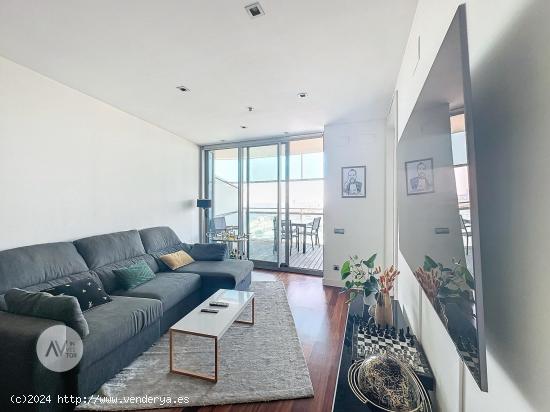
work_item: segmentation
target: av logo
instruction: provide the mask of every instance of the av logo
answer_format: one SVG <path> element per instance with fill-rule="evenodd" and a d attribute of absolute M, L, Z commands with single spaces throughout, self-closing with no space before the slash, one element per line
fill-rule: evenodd
<path fill-rule="evenodd" d="M 83 352 L 83 346 L 81 338 L 72 328 L 62 325 L 56 325 L 45 330 L 40 336 L 37 342 L 36 347 L 37 356 L 42 364 L 47 368 L 56 372 L 62 372 L 67 371 L 75 367 L 81 359 Z"/>
<path fill-rule="evenodd" d="M 66 342 L 64 343 L 62 348 L 59 347 L 59 345 L 58 341 L 51 341 L 49 346 L 45 356 L 47 356 L 46 357 L 50 355 L 51 350 L 53 350 L 55 354 L 55 356 L 61 356 L 65 350 L 66 346 Z"/>

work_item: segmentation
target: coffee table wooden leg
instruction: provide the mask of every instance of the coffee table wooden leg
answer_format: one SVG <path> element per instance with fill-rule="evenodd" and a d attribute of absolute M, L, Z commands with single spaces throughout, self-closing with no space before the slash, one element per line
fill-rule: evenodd
<path fill-rule="evenodd" d="M 205 380 L 216 383 L 218 381 L 219 359 L 219 349 L 218 340 L 215 336 L 192 334 L 194 333 L 188 333 L 181 331 L 174 331 L 170 330 L 169 352 L 170 360 L 170 372 L 173 373 L 197 378 Z M 214 370 L 214 376 L 210 375 L 192 371 L 184 369 L 175 369 L 173 362 L 173 332 L 198 336 L 214 339 L 214 357 L 215 361 Z"/>
<path fill-rule="evenodd" d="M 219 361 L 218 341 L 218 339 L 216 338 L 214 338 L 215 354 L 215 367 L 214 382 L 217 382 L 218 380 Z"/>
<path fill-rule="evenodd" d="M 255 321 L 255 298 L 253 297 L 251 301 L 252 313 L 252 319 L 251 321 L 241 320 L 235 320 L 236 323 L 240 323 L 245 324 L 254 325 Z"/>
<path fill-rule="evenodd" d="M 173 333 L 171 329 L 169 332 L 169 354 L 170 360 L 169 358 L 170 372 L 174 371 L 173 370 Z"/>

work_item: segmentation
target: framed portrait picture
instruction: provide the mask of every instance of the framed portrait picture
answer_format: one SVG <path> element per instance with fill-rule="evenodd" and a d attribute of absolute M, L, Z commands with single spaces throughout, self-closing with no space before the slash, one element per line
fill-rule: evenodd
<path fill-rule="evenodd" d="M 341 178 L 342 190 L 342 198 L 357 198 L 366 197 L 366 190 L 365 186 L 366 182 L 366 166 L 350 166 L 348 167 L 342 167 L 342 174 Z"/>
<path fill-rule="evenodd" d="M 434 185 L 433 158 L 429 158 L 427 159 L 423 159 L 405 162 L 405 166 L 407 187 L 407 195 L 415 195 L 435 192 Z"/>

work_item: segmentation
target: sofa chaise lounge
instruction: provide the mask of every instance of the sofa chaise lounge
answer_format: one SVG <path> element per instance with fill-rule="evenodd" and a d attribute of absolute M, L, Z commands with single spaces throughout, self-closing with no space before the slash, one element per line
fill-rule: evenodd
<path fill-rule="evenodd" d="M 57 405 L 57 395 L 88 396 L 148 348 L 177 321 L 219 288 L 247 290 L 251 280 L 252 262 L 231 260 L 209 260 L 208 249 L 203 248 L 200 259 L 172 272 L 158 257 L 179 250 L 192 251 L 194 246 L 183 243 L 169 227 L 156 227 L 139 231 L 134 230 L 90 237 L 70 242 L 44 244 L 18 248 L 0 252 L 0 341 L 2 345 L 0 352 L 0 410 L 10 410 L 17 406 L 9 399 L 14 395 L 51 395 L 51 403 L 23 405 L 17 410 L 49 410 L 72 409 L 75 405 Z M 13 287 L 31 291 L 40 291 L 75 280 L 91 277 L 111 296 L 112 301 L 83 313 L 91 332 L 83 340 L 84 351 L 80 363 L 72 370 L 62 373 L 53 372 L 44 367 L 37 358 L 35 346 L 39 336 L 46 328 L 63 323 L 58 321 L 9 313 L 3 295 Z M 113 270 L 126 267 L 139 261 L 145 261 L 155 274 L 155 278 L 133 289 L 122 290 Z"/>

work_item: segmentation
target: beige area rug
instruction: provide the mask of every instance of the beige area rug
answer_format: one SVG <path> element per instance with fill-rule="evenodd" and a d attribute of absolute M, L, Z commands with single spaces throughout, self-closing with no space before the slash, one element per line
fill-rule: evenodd
<path fill-rule="evenodd" d="M 212 383 L 199 379 L 169 373 L 169 355 L 168 334 L 162 336 L 157 343 L 111 380 L 104 384 L 93 398 L 76 409 L 107 410 L 146 409 L 189 406 L 215 405 L 266 401 L 312 397 L 314 393 L 308 370 L 287 299 L 284 285 L 280 282 L 253 282 L 250 289 L 256 294 L 255 325 L 233 324 L 220 341 L 220 366 L 218 383 Z M 175 366 L 205 373 L 213 373 L 214 357 L 212 339 L 175 334 Z M 243 318 L 250 315 L 245 311 Z"/>

